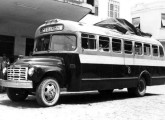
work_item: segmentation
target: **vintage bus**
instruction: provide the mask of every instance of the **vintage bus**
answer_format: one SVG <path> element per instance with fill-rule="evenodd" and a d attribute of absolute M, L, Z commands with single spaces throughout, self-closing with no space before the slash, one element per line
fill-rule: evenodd
<path fill-rule="evenodd" d="M 61 90 L 65 90 L 70 92 L 98 90 L 100 94 L 109 95 L 113 92 L 114 89 L 118 89 L 127 88 L 129 94 L 140 96 L 144 96 L 146 92 L 146 86 L 161 85 L 165 84 L 165 64 L 164 49 L 160 42 L 154 39 L 146 37 L 142 37 L 131 34 L 123 34 L 117 31 L 92 25 L 83 24 L 83 23 L 64 20 L 54 19 L 47 21 L 36 30 L 35 39 L 35 47 L 32 56 L 26 57 L 19 59 L 7 68 L 3 68 L 2 73 L 2 77 L 0 81 L 1 86 L 7 87 L 7 96 L 13 101 L 21 101 L 26 99 L 29 94 L 35 95 L 38 103 L 42 106 L 52 106 L 56 104 L 60 96 Z"/>

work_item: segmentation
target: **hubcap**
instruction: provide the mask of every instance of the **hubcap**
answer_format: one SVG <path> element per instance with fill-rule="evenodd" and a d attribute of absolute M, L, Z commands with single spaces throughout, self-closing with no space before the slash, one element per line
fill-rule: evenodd
<path fill-rule="evenodd" d="M 46 100 L 46 101 L 50 102 L 55 98 L 56 94 L 56 89 L 54 84 L 49 83 L 49 84 L 46 85 L 44 91 L 44 96 Z"/>

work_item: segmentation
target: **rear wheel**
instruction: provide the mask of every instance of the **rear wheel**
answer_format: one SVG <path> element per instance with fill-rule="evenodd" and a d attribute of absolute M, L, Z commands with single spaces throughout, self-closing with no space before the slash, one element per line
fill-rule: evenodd
<path fill-rule="evenodd" d="M 46 107 L 52 106 L 56 104 L 60 96 L 60 88 L 58 83 L 56 79 L 52 78 L 45 78 L 40 84 L 37 89 L 36 92 L 36 98 L 39 105 Z"/>
<path fill-rule="evenodd" d="M 128 93 L 132 95 L 134 95 L 140 97 L 144 96 L 146 92 L 146 83 L 144 78 L 140 78 L 139 83 L 138 81 L 137 87 L 133 88 L 128 88 Z"/>
<path fill-rule="evenodd" d="M 24 101 L 27 97 L 28 96 L 28 92 L 26 90 L 20 89 L 11 88 L 7 88 L 7 94 L 10 99 L 11 100 L 16 102 L 20 101 Z"/>

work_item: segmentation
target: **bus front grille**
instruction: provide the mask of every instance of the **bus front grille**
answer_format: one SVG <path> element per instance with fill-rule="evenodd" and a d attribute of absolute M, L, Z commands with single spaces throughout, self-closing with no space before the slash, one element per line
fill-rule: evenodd
<path fill-rule="evenodd" d="M 26 67 L 20 67 L 18 68 L 8 68 L 7 71 L 7 79 L 10 80 L 27 80 L 27 76 L 28 68 Z"/>

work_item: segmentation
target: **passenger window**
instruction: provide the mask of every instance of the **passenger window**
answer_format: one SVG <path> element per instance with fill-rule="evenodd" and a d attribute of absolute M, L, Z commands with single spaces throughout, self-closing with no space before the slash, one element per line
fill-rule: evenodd
<path fill-rule="evenodd" d="M 82 42 L 82 48 L 85 49 L 96 49 L 96 39 L 94 35 L 86 34 L 83 33 L 81 37 L 83 38 L 81 38 Z"/>
<path fill-rule="evenodd" d="M 121 41 L 122 40 L 113 38 L 112 41 L 112 49 L 114 52 L 121 53 Z"/>
<path fill-rule="evenodd" d="M 148 44 L 144 44 L 144 55 L 150 56 L 149 55 L 151 54 L 150 45 Z"/>
<path fill-rule="evenodd" d="M 152 48 L 153 56 L 158 56 L 158 46 L 154 45 L 152 45 Z"/>
<path fill-rule="evenodd" d="M 109 47 L 109 38 L 107 37 L 101 37 L 100 35 L 99 40 L 99 49 L 100 51 L 104 51 L 108 52 L 110 48 Z"/>
<path fill-rule="evenodd" d="M 132 41 L 124 41 L 124 52 L 127 54 L 132 54 L 133 53 L 132 48 Z"/>
<path fill-rule="evenodd" d="M 142 55 L 142 43 L 139 43 L 135 42 L 135 54 L 140 55 Z"/>
<path fill-rule="evenodd" d="M 163 48 L 162 46 L 159 46 L 160 56 L 160 57 L 164 57 L 164 53 Z"/>

